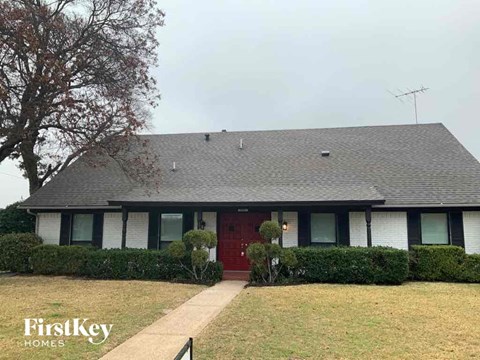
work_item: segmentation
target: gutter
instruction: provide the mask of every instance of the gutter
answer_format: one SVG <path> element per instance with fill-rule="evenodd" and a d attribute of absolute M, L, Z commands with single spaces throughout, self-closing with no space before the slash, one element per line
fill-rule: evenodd
<path fill-rule="evenodd" d="M 94 206 L 95 205 L 89 206 L 85 205 L 77 206 L 67 206 L 69 205 L 63 206 L 25 206 L 19 205 L 18 208 L 21 209 L 27 209 L 28 212 L 30 209 L 37 210 L 59 210 L 80 209 L 107 209 L 105 210 L 112 209 L 121 209 L 121 206 L 110 206 L 106 205 Z"/>
<path fill-rule="evenodd" d="M 354 205 L 359 206 L 371 206 L 375 204 L 384 204 L 385 200 L 367 200 L 333 201 L 287 201 L 243 202 L 180 202 L 174 201 L 170 202 L 162 201 L 123 201 L 115 200 L 113 201 L 109 201 L 109 204 L 121 206 L 130 206 L 157 207 L 161 206 L 168 207 L 204 207 L 208 206 L 213 207 L 248 207 L 254 206 L 259 207 L 266 206 L 264 207 L 279 206 L 350 206 Z"/>
<path fill-rule="evenodd" d="M 480 203 L 478 204 L 470 204 L 472 203 L 464 204 L 447 204 L 441 203 L 431 204 L 425 203 L 423 204 L 417 204 L 389 205 L 383 204 L 385 205 L 372 205 L 372 208 L 427 208 L 425 207 L 434 208 L 442 208 L 461 207 L 465 208 L 466 207 L 480 207 Z"/>

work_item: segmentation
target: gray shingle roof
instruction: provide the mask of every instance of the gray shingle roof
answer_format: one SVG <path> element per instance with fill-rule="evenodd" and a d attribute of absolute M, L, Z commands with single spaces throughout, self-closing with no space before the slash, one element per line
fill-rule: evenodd
<path fill-rule="evenodd" d="M 391 205 L 422 204 L 480 204 L 480 164 L 442 124 L 428 124 L 319 129 L 211 133 L 210 141 L 206 142 L 203 134 L 145 135 L 153 151 L 159 155 L 160 189 L 146 191 L 140 186 L 131 184 L 116 163 L 94 168 L 81 158 L 24 202 L 25 207 L 55 206 L 105 206 L 110 201 L 203 203 L 214 202 L 294 202 L 377 201 L 382 200 Z M 321 157 L 321 150 L 330 150 L 330 157 Z M 244 148 L 239 150 L 239 140 L 243 139 Z M 171 171 L 173 160 L 178 171 Z"/>

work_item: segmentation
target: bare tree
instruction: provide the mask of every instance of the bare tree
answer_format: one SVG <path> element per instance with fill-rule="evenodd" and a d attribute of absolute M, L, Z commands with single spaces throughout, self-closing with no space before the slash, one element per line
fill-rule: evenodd
<path fill-rule="evenodd" d="M 71 162 L 87 151 L 100 147 L 109 153 L 112 148 L 109 144 L 111 139 L 127 138 L 147 126 L 148 108 L 156 106 L 159 96 L 155 81 L 151 76 L 149 70 L 158 63 L 156 52 L 158 45 L 155 35 L 158 28 L 163 25 L 164 13 L 158 9 L 155 0 L 0 0 L 0 162 L 7 158 L 19 159 L 21 167 L 29 181 L 30 193 L 38 189 L 53 175 L 67 167 Z"/>

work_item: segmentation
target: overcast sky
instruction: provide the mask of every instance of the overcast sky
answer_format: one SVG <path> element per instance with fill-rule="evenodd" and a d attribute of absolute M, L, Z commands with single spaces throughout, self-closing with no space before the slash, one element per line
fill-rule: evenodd
<path fill-rule="evenodd" d="M 413 104 L 406 99 L 403 103 L 395 99 L 388 91 L 395 93 L 424 86 L 430 89 L 418 97 L 419 122 L 423 123 L 442 122 L 476 157 L 480 159 L 480 65 L 480 1 L 452 0 L 411 1 L 359 0 L 239 1 L 206 1 L 158 0 L 161 8 L 166 12 L 166 26 L 160 30 L 160 67 L 154 71 L 162 93 L 161 104 L 152 112 L 153 133 L 200 132 L 204 131 L 334 127 L 414 123 Z M 28 196 L 28 185 L 12 162 L 0 163 L 1 196 L 0 207 Z"/>

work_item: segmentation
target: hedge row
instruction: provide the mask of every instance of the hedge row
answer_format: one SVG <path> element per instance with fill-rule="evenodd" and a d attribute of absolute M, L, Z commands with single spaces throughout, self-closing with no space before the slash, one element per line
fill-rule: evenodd
<path fill-rule="evenodd" d="M 436 281 L 480 282 L 480 255 L 466 255 L 463 248 L 452 246 L 413 246 L 410 255 L 407 251 L 390 248 L 377 247 L 367 248 L 354 247 L 308 248 L 292 248 L 298 262 L 294 268 L 283 269 L 280 280 L 287 282 L 306 282 L 380 284 L 400 284 L 409 277 L 414 280 Z M 77 246 L 40 245 L 41 239 L 34 234 L 9 234 L 0 236 L 0 271 L 27 272 L 32 271 L 37 274 L 54 275 L 72 275 L 103 279 L 157 279 L 173 281 L 191 281 L 191 276 L 183 267 L 164 250 L 124 249 L 112 249 L 96 250 L 92 248 Z M 221 280 L 223 272 L 222 263 L 209 263 L 206 278 L 208 282 L 216 282 Z M 183 264 L 189 264 L 187 258 Z M 254 281 L 255 272 L 251 272 Z"/>
<path fill-rule="evenodd" d="M 187 271 L 180 266 L 177 261 L 170 256 L 166 250 L 126 249 L 114 249 L 94 250 L 79 246 L 42 245 L 33 249 L 31 262 L 34 274 L 53 275 L 74 275 L 100 279 L 142 279 L 178 281 L 190 281 L 191 279 Z M 221 263 L 209 263 L 206 276 L 206 282 L 217 282 L 222 279 L 223 269 Z"/>
<path fill-rule="evenodd" d="M 81 246 L 69 246 L 47 245 L 41 245 L 33 248 L 30 261 L 34 273 L 45 275 L 79 275 L 83 274 L 86 261 L 89 253 L 94 251 L 94 248 L 89 248 Z"/>
<path fill-rule="evenodd" d="M 428 281 L 474 282 L 480 282 L 480 255 L 467 255 L 462 247 L 452 246 L 425 246 L 418 245 L 412 247 L 410 254 L 410 277 L 415 280 Z"/>
<path fill-rule="evenodd" d="M 29 272 L 30 270 L 29 258 L 30 258 L 32 249 L 42 243 L 42 239 L 35 234 L 31 233 L 14 233 L 10 234 L 7 234 L 0 236 L 0 271 L 25 272 Z"/>
<path fill-rule="evenodd" d="M 368 284 L 400 284 L 408 278 L 409 271 L 408 266 L 408 251 L 390 248 L 376 247 L 369 248 L 353 247 L 341 247 L 321 248 L 311 247 L 309 248 L 294 248 L 293 250 L 298 260 L 298 264 L 295 269 L 291 269 L 289 276 L 298 281 L 304 282 L 315 283 L 319 282 L 326 283 L 345 283 Z"/>

